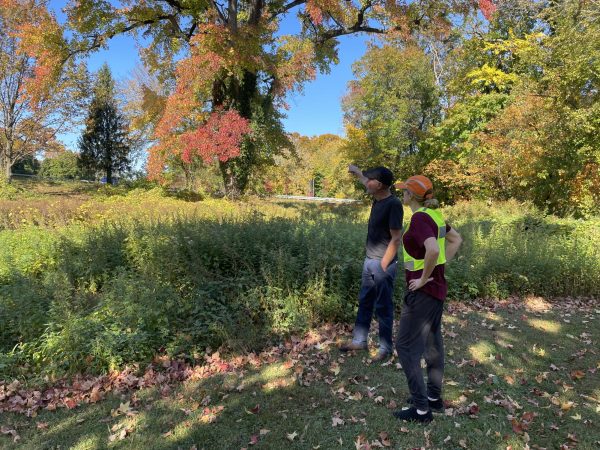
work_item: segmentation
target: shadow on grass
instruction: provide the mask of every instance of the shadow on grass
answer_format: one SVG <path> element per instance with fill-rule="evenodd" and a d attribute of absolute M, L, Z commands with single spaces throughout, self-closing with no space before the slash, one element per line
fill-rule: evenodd
<path fill-rule="evenodd" d="M 491 310 L 471 310 L 446 318 L 446 346 L 448 354 L 446 376 L 446 397 L 460 407 L 476 402 L 478 407 L 475 420 L 493 418 L 490 428 L 502 440 L 496 446 L 482 447 L 504 449 L 513 440 L 521 447 L 537 445 L 544 448 L 556 448 L 565 443 L 569 449 L 577 443 L 579 448 L 592 448 L 599 443 L 600 435 L 595 425 L 600 409 L 600 386 L 596 375 L 597 365 L 596 343 L 600 336 L 592 323 L 600 318 L 591 301 L 585 306 L 573 304 L 548 303 L 538 298 L 531 298 L 522 307 Z"/>
<path fill-rule="evenodd" d="M 477 305 L 450 304 L 444 326 L 447 361 L 444 396 L 451 404 L 445 415 L 436 415 L 435 421 L 427 427 L 399 422 L 391 416 L 391 411 L 402 406 L 408 394 L 405 377 L 394 361 L 390 364 L 368 364 L 365 355 L 340 356 L 333 341 L 318 340 L 294 356 L 295 366 L 285 363 L 284 358 L 256 367 L 249 365 L 238 371 L 185 382 L 176 386 L 166 395 L 156 387 L 121 397 L 113 396 L 97 405 L 87 405 L 71 411 L 43 412 L 34 419 L 6 414 L 11 423 L 17 422 L 23 448 L 52 448 L 58 445 L 75 448 L 126 448 L 187 449 L 192 447 L 226 449 L 247 447 L 255 438 L 257 448 L 354 448 L 359 435 L 373 443 L 384 432 L 388 434 L 393 448 L 473 448 L 494 450 L 531 448 L 557 448 L 564 444 L 569 448 L 594 448 L 600 438 L 597 427 L 600 392 L 596 372 L 598 356 L 595 344 L 600 336 L 595 324 L 600 317 L 593 306 L 555 305 L 534 299 L 525 305 L 482 308 Z M 298 385 L 295 376 L 298 365 L 319 376 L 306 385 Z M 110 412 L 129 400 L 137 414 L 112 416 Z M 130 428 L 122 440 L 109 441 L 109 437 Z M 36 430 L 35 422 L 49 422 L 48 431 Z M 343 423 L 333 427 L 332 417 L 342 418 Z"/>

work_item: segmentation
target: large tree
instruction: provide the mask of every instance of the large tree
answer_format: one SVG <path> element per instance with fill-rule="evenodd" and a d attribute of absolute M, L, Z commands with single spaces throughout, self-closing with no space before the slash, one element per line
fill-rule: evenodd
<path fill-rule="evenodd" d="M 583 216 L 600 212 L 600 25 L 597 1 L 564 0 L 546 3 L 535 0 L 507 0 L 490 16 L 491 22 L 475 32 L 463 34 L 463 43 L 451 54 L 449 90 L 454 101 L 445 112 L 445 119 L 432 130 L 426 143 L 429 164 L 423 170 L 454 199 L 482 195 L 498 199 L 514 198 L 524 201 L 532 201 L 541 208 L 558 215 L 573 214 Z"/>
<path fill-rule="evenodd" d="M 54 146 L 56 134 L 62 131 L 78 117 L 80 108 L 79 99 L 84 98 L 86 69 L 76 66 L 73 57 L 64 63 L 68 53 L 62 30 L 43 2 L 35 0 L 0 0 L 0 179 L 10 181 L 11 167 L 17 162 Z"/>
<path fill-rule="evenodd" d="M 149 172 L 156 177 L 176 159 L 191 162 L 196 159 L 219 164 L 228 194 L 236 194 L 244 190 L 254 167 L 271 162 L 276 154 L 290 145 L 283 132 L 281 121 L 284 96 L 291 90 L 300 89 L 304 82 L 315 77 L 317 71 L 326 71 L 331 63 L 337 60 L 337 37 L 358 32 L 380 33 L 393 32 L 408 39 L 415 28 L 449 27 L 454 13 L 469 11 L 473 2 L 468 0 L 435 0 L 391 2 L 379 0 L 238 0 L 195 2 L 184 0 L 165 0 L 125 1 L 119 6 L 93 0 L 77 0 L 70 3 L 67 9 L 70 24 L 77 32 L 78 41 L 72 52 L 82 52 L 106 46 L 109 39 L 117 34 L 132 33 L 144 37 L 142 55 L 148 66 L 164 80 L 177 80 L 154 132 L 158 142 L 150 151 Z M 280 35 L 279 27 L 282 17 L 292 13 L 297 13 L 302 28 L 296 35 Z"/>
<path fill-rule="evenodd" d="M 115 173 L 128 169 L 130 165 L 130 144 L 128 134 L 128 125 L 123 115 L 119 112 L 116 97 L 115 84 L 108 65 L 104 64 L 98 72 L 85 129 L 78 142 L 81 165 L 91 172 L 100 172 L 105 174 L 107 183 L 111 184 Z"/>
<path fill-rule="evenodd" d="M 419 150 L 419 143 L 427 129 L 436 121 L 439 113 L 439 90 L 436 84 L 432 61 L 423 50 L 415 45 L 405 46 L 385 45 L 381 47 L 372 47 L 354 66 L 354 73 L 356 77 L 349 85 L 349 91 L 343 102 L 348 139 L 347 151 L 352 160 L 363 166 L 385 165 L 393 169 L 399 178 L 410 174 L 402 169 L 415 170 L 414 160 Z"/>

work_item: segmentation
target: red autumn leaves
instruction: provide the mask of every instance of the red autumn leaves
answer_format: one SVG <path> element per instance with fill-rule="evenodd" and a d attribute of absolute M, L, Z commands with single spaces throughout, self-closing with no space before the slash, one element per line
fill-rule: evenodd
<path fill-rule="evenodd" d="M 240 155 L 240 145 L 243 137 L 250 132 L 249 120 L 243 118 L 234 110 L 229 110 L 224 112 L 219 111 L 211 114 L 206 123 L 195 130 L 186 133 L 181 136 L 181 140 L 184 145 L 182 153 L 182 160 L 186 163 L 190 164 L 195 155 L 200 158 L 206 163 L 210 162 L 213 158 L 217 158 L 221 161 L 226 161 Z"/>
<path fill-rule="evenodd" d="M 234 110 L 219 110 L 210 114 L 205 123 L 192 130 L 183 133 L 177 136 L 173 135 L 159 144 L 150 149 L 148 164 L 148 172 L 151 179 L 159 179 L 170 157 L 178 155 L 185 164 L 191 164 L 194 159 L 200 159 L 205 163 L 209 163 L 216 159 L 220 161 L 226 161 L 240 155 L 240 148 L 243 138 L 251 133 L 250 121 L 242 117 Z"/>

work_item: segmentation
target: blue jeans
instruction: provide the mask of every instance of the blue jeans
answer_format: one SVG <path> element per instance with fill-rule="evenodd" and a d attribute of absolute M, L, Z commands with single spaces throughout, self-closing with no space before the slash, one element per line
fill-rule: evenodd
<path fill-rule="evenodd" d="M 365 258 L 362 274 L 362 281 L 359 293 L 359 306 L 353 334 L 353 342 L 357 344 L 366 343 L 374 309 L 379 322 L 379 339 L 380 351 L 392 353 L 393 348 L 392 339 L 393 317 L 393 291 L 397 268 L 397 260 L 392 261 L 385 271 L 381 268 L 381 260 Z"/>

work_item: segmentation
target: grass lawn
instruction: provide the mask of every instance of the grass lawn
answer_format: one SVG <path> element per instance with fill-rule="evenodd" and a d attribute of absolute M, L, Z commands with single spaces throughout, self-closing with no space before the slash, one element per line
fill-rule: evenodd
<path fill-rule="evenodd" d="M 163 361 L 164 370 L 145 373 L 155 381 L 148 387 L 109 393 L 100 401 L 48 411 L 41 408 L 34 417 L 10 412 L 1 412 L 0 448 L 48 449 L 53 448 L 239 449 L 243 448 L 294 449 L 445 448 L 449 449 L 600 448 L 600 356 L 598 351 L 600 310 L 594 303 L 565 299 L 551 301 L 535 298 L 498 302 L 449 303 L 444 320 L 446 355 L 445 391 L 446 411 L 427 426 L 399 422 L 390 413 L 403 405 L 408 393 L 404 375 L 396 360 L 382 364 L 370 364 L 366 353 L 342 356 L 336 346 L 349 335 L 350 326 L 330 325 L 289 340 L 258 355 L 226 356 L 210 351 L 184 372 L 175 362 Z M 180 382 L 160 382 L 161 375 L 177 369 L 183 374 Z"/>

